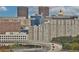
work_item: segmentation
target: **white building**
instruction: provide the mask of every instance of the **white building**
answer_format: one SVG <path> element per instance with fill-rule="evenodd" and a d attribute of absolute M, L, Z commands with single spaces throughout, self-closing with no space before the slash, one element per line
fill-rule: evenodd
<path fill-rule="evenodd" d="M 0 34 L 0 42 L 6 42 L 4 43 L 9 42 L 13 43 L 16 42 L 26 42 L 28 39 L 28 35 L 26 33 L 22 33 L 16 32 L 18 33 L 14 32 L 10 32 L 12 33 L 8 32 L 5 34 Z"/>

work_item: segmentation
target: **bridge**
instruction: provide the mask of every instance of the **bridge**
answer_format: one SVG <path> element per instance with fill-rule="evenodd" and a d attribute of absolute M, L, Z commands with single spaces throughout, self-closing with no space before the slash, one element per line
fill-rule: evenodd
<path fill-rule="evenodd" d="M 62 49 L 62 45 L 61 44 L 57 44 L 57 43 L 49 43 L 49 42 L 37 41 L 36 40 L 34 41 L 34 40 L 27 40 L 23 42 L 20 42 L 18 44 L 22 44 L 22 45 L 38 45 L 38 46 L 41 46 L 41 48 L 33 48 L 33 49 L 24 49 L 24 52 L 26 50 L 26 51 L 32 51 L 32 50 L 35 51 L 35 50 L 41 50 L 44 49 L 51 52 L 51 51 L 60 51 Z M 1 46 L 5 45 L 6 46 L 15 44 L 16 42 L 2 42 L 0 43 Z M 15 51 L 20 51 L 20 49 Z M 22 51 L 22 50 L 21 50 Z M 40 51 L 39 52 L 40 52 Z"/>

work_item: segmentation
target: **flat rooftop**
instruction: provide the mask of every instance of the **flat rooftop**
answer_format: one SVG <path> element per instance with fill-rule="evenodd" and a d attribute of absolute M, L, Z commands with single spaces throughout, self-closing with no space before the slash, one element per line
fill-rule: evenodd
<path fill-rule="evenodd" d="M 78 19 L 79 17 L 77 16 L 47 16 L 44 18 L 49 19 Z"/>

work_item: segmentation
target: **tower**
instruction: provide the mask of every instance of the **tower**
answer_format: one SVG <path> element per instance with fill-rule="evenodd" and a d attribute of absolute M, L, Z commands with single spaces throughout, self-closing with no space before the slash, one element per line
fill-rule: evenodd
<path fill-rule="evenodd" d="M 22 6 L 18 6 L 17 9 L 17 17 L 26 17 L 28 20 L 28 7 Z"/>
<path fill-rule="evenodd" d="M 41 6 L 43 7 L 40 6 L 39 9 L 39 14 L 42 14 L 45 18 L 45 16 L 49 16 L 49 7 L 44 6 L 46 7 Z"/>

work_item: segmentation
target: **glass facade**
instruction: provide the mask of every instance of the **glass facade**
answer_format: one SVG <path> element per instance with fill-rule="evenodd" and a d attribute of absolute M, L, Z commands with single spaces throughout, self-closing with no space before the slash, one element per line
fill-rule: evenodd
<path fill-rule="evenodd" d="M 38 26 L 43 23 L 43 16 L 31 16 L 31 24 L 32 26 L 37 25 Z"/>

